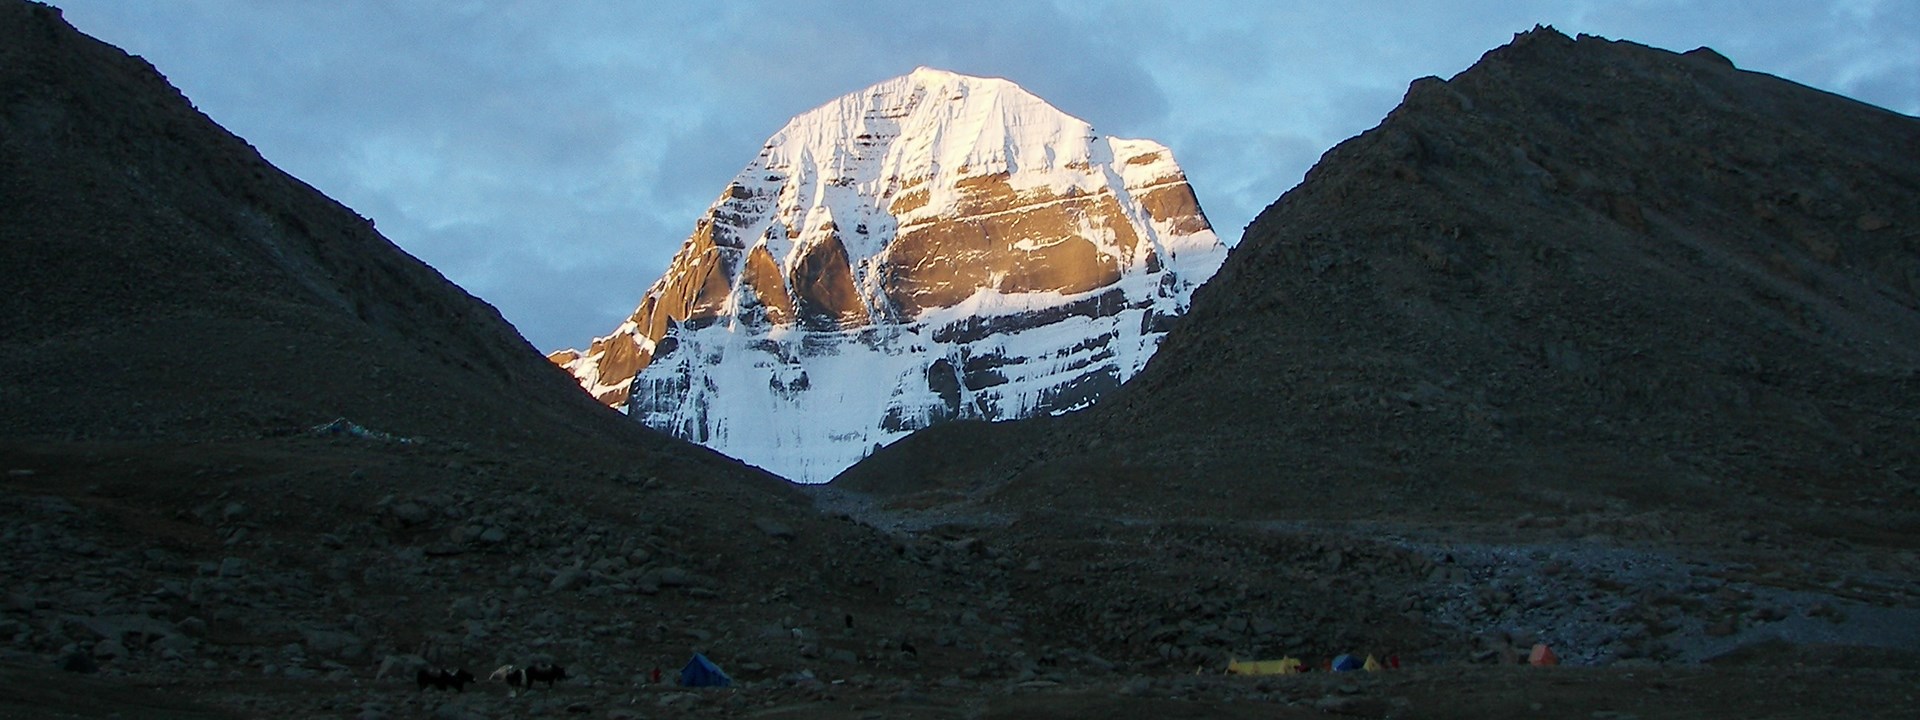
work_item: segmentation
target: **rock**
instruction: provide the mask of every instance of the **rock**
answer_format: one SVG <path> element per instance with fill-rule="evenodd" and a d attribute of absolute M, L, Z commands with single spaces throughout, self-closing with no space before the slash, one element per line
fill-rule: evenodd
<path fill-rule="evenodd" d="M 1153 685 L 1151 679 L 1144 677 L 1135 677 L 1123 684 L 1119 690 L 1119 695 L 1130 697 L 1144 697 L 1151 693 Z"/>
<path fill-rule="evenodd" d="M 203 637 L 207 630 L 207 624 L 205 620 L 195 616 L 191 616 L 181 620 L 175 624 L 175 628 L 180 632 L 192 637 Z"/>
<path fill-rule="evenodd" d="M 587 573 L 581 569 L 571 568 L 559 572 L 549 584 L 550 589 L 557 592 L 562 592 L 576 589 L 583 585 L 587 579 Z"/>
<path fill-rule="evenodd" d="M 660 707 L 670 707 L 677 706 L 690 707 L 698 703 L 701 698 L 698 693 L 686 692 L 663 693 L 656 702 Z"/>
<path fill-rule="evenodd" d="M 249 513 L 249 509 L 245 504 L 237 502 L 229 502 L 223 509 L 221 515 L 223 522 L 231 523 L 244 519 Z"/>
<path fill-rule="evenodd" d="M 308 655 L 341 657 L 350 659 L 358 657 L 365 652 L 365 640 L 349 632 L 322 628 L 309 627 L 300 629 L 303 640 L 303 650 Z"/>
<path fill-rule="evenodd" d="M 222 577 L 240 577 L 248 571 L 248 564 L 244 559 L 236 557 L 226 557 L 219 563 L 217 574 Z"/>
<path fill-rule="evenodd" d="M 124 658 L 129 654 L 127 648 L 119 641 L 115 639 L 107 639 L 96 644 L 91 652 L 95 658 L 106 659 Z"/>
<path fill-rule="evenodd" d="M 96 673 L 99 669 L 98 664 L 90 654 L 76 650 L 63 654 L 56 662 L 55 666 L 62 671 L 87 674 Z"/>
<path fill-rule="evenodd" d="M 682 587 L 692 583 L 692 576 L 684 570 L 678 567 L 667 567 L 656 571 L 653 575 L 659 587 L 665 588 Z"/>
<path fill-rule="evenodd" d="M 428 664 L 425 659 L 417 655 L 388 655 L 384 656 L 375 676 L 376 680 L 391 676 L 404 679 L 410 679 L 420 669 L 425 668 Z"/>
<path fill-rule="evenodd" d="M 163 620 L 142 615 L 130 614 L 79 617 L 80 624 L 99 638 L 124 641 L 128 635 L 139 636 L 143 639 L 152 639 L 175 633 L 175 628 Z"/>
<path fill-rule="evenodd" d="M 497 526 L 491 526 L 484 529 L 477 537 L 478 541 L 485 544 L 492 545 L 502 542 L 507 538 L 504 530 Z"/>
<path fill-rule="evenodd" d="M 392 509 L 392 515 L 405 525 L 417 525 L 426 521 L 429 516 L 428 510 L 418 504 L 410 501 L 395 505 Z"/>
<path fill-rule="evenodd" d="M 478 600 L 471 596 L 462 596 L 454 601 L 450 607 L 449 614 L 458 619 L 477 619 L 485 616 L 485 611 Z"/>
<path fill-rule="evenodd" d="M 483 716 L 465 707 L 450 702 L 436 707 L 430 717 L 434 720 L 482 720 Z"/>
<path fill-rule="evenodd" d="M 607 720 L 639 720 L 643 717 L 636 712 L 626 709 L 620 708 L 609 710 L 606 716 Z"/>
<path fill-rule="evenodd" d="M 181 634 L 172 634 L 155 641 L 150 647 L 163 653 L 168 652 L 183 658 L 194 651 L 198 647 L 198 642 L 192 638 Z"/>
<path fill-rule="evenodd" d="M 598 559 L 589 566 L 590 570 L 596 573 L 605 574 L 617 574 L 624 566 L 624 559 L 615 557 Z"/>
<path fill-rule="evenodd" d="M 753 522 L 756 528 L 770 537 L 788 541 L 795 539 L 795 533 L 790 527 L 778 521 L 768 518 L 756 518 Z"/>
<path fill-rule="evenodd" d="M 1392 709 L 1391 705 L 1382 699 L 1343 695 L 1327 695 L 1314 703 L 1314 708 L 1324 713 L 1350 716 L 1382 718 L 1387 716 Z"/>

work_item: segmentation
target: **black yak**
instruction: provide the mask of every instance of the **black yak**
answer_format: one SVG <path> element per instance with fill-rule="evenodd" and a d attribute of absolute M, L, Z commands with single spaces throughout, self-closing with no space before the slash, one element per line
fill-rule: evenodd
<path fill-rule="evenodd" d="M 458 692 L 464 692 L 464 685 L 475 681 L 475 676 L 464 669 L 457 669 L 450 672 L 443 670 L 431 668 L 423 668 L 416 673 L 416 682 L 422 692 L 429 687 L 440 689 L 452 689 Z"/>
<path fill-rule="evenodd" d="M 547 664 L 537 664 L 524 669 L 527 682 L 545 681 L 549 688 L 553 687 L 554 683 L 559 680 L 567 679 L 569 676 L 563 666 Z"/>
<path fill-rule="evenodd" d="M 533 682 L 545 682 L 550 689 L 555 682 L 570 677 L 563 666 L 542 663 L 526 667 L 520 667 L 510 664 L 499 667 L 489 675 L 489 680 L 501 680 L 516 690 L 509 693 L 517 696 L 517 689 L 531 689 Z"/>

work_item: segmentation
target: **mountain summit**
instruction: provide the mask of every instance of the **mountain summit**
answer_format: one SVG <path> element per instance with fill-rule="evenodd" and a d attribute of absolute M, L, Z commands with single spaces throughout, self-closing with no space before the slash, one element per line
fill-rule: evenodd
<path fill-rule="evenodd" d="M 877 446 L 942 420 L 1025 418 L 1084 407 L 1140 370 L 1173 318 L 1184 312 L 1192 291 L 1218 268 L 1226 254 L 1168 148 L 1150 141 L 1109 138 L 1007 80 L 978 78 L 924 67 L 798 115 L 772 137 L 720 195 L 627 322 L 583 351 L 566 350 L 551 355 L 594 395 L 645 423 L 805 482 L 824 481 Z"/>

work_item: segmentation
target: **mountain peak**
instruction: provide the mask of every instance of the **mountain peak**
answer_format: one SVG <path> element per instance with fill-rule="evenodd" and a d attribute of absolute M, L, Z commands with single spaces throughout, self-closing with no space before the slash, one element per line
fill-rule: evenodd
<path fill-rule="evenodd" d="M 976 77 L 921 66 L 910 73 L 843 96 L 797 116 L 771 138 L 761 153 L 765 165 L 779 178 L 756 180 L 743 173 L 739 181 L 755 184 L 787 182 L 789 172 L 814 172 L 830 180 L 844 181 L 850 174 L 899 181 L 920 177 L 939 179 L 929 187 L 949 185 L 961 177 L 1015 172 L 1038 181 L 1060 161 L 1092 162 L 1094 131 L 1090 125 L 1063 112 L 1006 79 Z M 927 210 L 941 210 L 938 201 Z"/>
<path fill-rule="evenodd" d="M 903 78 L 912 80 L 921 84 L 929 84 L 941 82 L 949 82 L 957 80 L 985 80 L 989 78 L 967 75 L 952 71 L 922 65 L 917 67 Z"/>
<path fill-rule="evenodd" d="M 598 398 L 628 408 L 644 422 L 803 481 L 824 481 L 874 447 L 931 423 L 958 418 L 1005 419 L 1081 408 L 1140 368 L 1196 284 L 1208 278 L 1226 255 L 1168 149 L 1150 141 L 1109 138 L 1009 81 L 923 67 L 801 113 L 775 133 L 714 204 L 627 323 L 580 354 L 555 354 Z"/>

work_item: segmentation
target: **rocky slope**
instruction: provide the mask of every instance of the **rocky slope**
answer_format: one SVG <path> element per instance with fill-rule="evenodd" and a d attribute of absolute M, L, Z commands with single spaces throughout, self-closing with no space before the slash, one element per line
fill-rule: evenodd
<path fill-rule="evenodd" d="M 392 245 L 365 219 L 270 165 L 254 149 L 203 116 L 150 65 L 41 17 L 53 11 L 9 2 L 8 38 L 0 53 L 0 224 L 7 240 L 0 248 L 0 315 L 7 329 L 0 350 L 0 429 L 6 436 L 57 439 L 217 439 L 300 430 L 341 417 L 405 436 L 453 436 L 475 443 L 526 442 L 531 428 L 560 417 L 592 417 L 564 435 L 634 436 L 590 407 L 494 310 Z"/>
<path fill-rule="evenodd" d="M 1537 28 L 1450 79 L 1421 78 L 1380 126 L 1329 151 L 1303 182 L 1264 212 L 1143 373 L 1085 413 L 1038 421 L 940 426 L 881 450 L 828 485 L 883 509 L 999 518 L 1051 538 L 1041 514 L 1148 527 L 1174 519 L 1283 535 L 1341 529 L 1400 548 L 1448 547 L 1437 555 L 1464 562 L 1466 542 L 1487 543 L 1497 558 L 1453 580 L 1431 575 L 1400 609 L 1425 632 L 1553 631 L 1605 661 L 1646 653 L 1671 661 L 1706 655 L 1725 637 L 1920 647 L 1920 638 L 1872 630 L 1829 641 L 1771 624 L 1850 597 L 1874 597 L 1858 614 L 1915 612 L 1913 549 L 1920 520 L 1920 457 L 1910 439 L 1920 425 L 1920 180 L 1920 121 L 1736 67 L 1709 49 L 1680 53 Z M 1793 614 L 1710 608 L 1728 594 L 1635 571 L 1697 562 L 1718 576 L 1759 571 L 1771 592 L 1813 592 Z M 1600 551 L 1652 551 L 1663 557 L 1591 563 L 1608 577 L 1572 594 L 1579 606 L 1617 607 L 1613 629 L 1586 635 L 1577 609 L 1556 606 L 1542 579 Z M 1340 590 L 1358 609 L 1392 601 L 1393 563 L 1366 566 L 1361 589 Z M 1885 581 L 1903 589 L 1885 594 L 1835 589 Z M 1642 617 L 1682 609 L 1694 619 Z"/>
<path fill-rule="evenodd" d="M 1037 445 L 1020 442 L 1041 428 L 1010 426 L 999 431 L 1018 457 L 975 452 L 969 477 L 1014 476 L 1005 493 L 1177 513 L 1349 515 L 1385 513 L 1461 519 L 1613 501 L 1649 511 L 1696 507 L 1734 514 L 1753 495 L 1788 511 L 1807 503 L 1848 514 L 1832 532 L 1869 536 L 1905 527 L 1881 503 L 1912 509 L 1917 455 L 1905 438 L 1920 427 L 1920 210 L 1916 120 L 1736 67 L 1709 49 L 1682 54 L 1544 29 L 1524 34 L 1451 80 L 1421 78 L 1380 126 L 1329 151 L 1301 184 L 1264 212 L 1144 373 L 1083 419 L 1046 424 L 1055 434 Z M 881 488 L 884 476 L 953 474 L 938 467 L 918 469 L 913 441 L 844 480 Z"/>
<path fill-rule="evenodd" d="M 550 357 L 574 373 L 591 393 L 643 422 L 803 482 L 823 481 L 875 447 L 930 424 L 960 418 L 1002 420 L 1081 408 L 1140 369 L 1196 285 L 1210 276 L 1225 254 L 1168 149 L 1150 141 L 1110 139 L 1009 82 L 922 68 L 799 115 L 773 137 L 725 190 L 627 322 L 583 351 L 563 351 Z"/>

